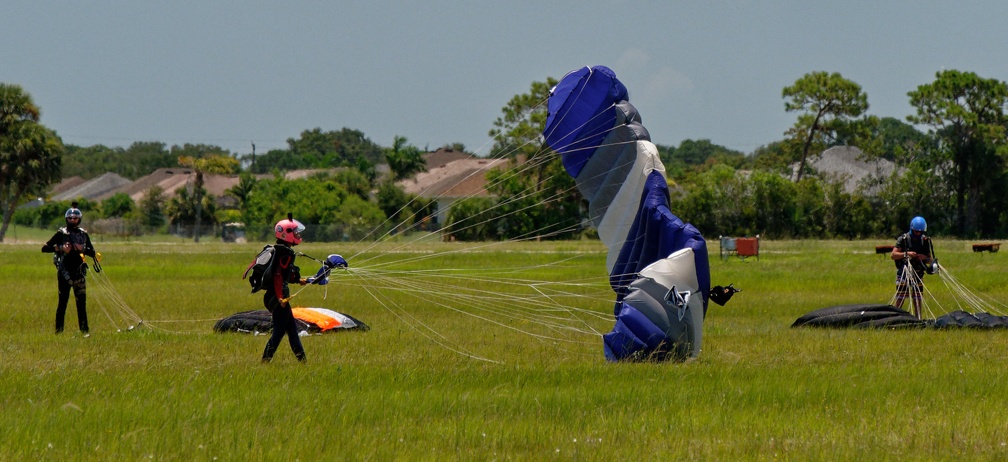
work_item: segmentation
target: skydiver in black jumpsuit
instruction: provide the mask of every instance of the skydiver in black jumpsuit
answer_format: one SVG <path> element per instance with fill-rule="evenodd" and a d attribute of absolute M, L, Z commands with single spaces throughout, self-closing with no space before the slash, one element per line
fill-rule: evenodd
<path fill-rule="evenodd" d="M 87 266 L 84 260 L 85 256 L 96 257 L 97 254 L 87 232 L 79 227 L 82 217 L 81 211 L 77 208 L 77 204 L 73 203 L 72 207 L 65 212 L 66 227 L 60 228 L 43 246 L 41 250 L 45 253 L 54 253 L 54 263 L 57 269 L 58 293 L 58 304 L 56 313 L 55 330 L 57 334 L 63 332 L 65 314 L 71 289 L 74 291 L 79 327 L 84 336 L 89 336 L 89 330 L 86 307 L 86 278 Z"/>
<path fill-rule="evenodd" d="M 296 255 L 291 247 L 301 242 L 300 232 L 304 230 L 304 225 L 292 219 L 289 214 L 288 219 L 279 221 L 275 227 L 276 243 L 274 247 L 271 282 L 265 292 L 263 299 L 264 306 L 272 313 L 272 331 L 261 360 L 265 363 L 270 362 L 284 336 L 287 336 L 292 350 L 298 361 L 306 362 L 306 355 L 298 334 L 297 326 L 289 300 L 290 295 L 288 283 L 306 284 L 306 279 L 301 277 L 299 268 L 294 265 Z"/>

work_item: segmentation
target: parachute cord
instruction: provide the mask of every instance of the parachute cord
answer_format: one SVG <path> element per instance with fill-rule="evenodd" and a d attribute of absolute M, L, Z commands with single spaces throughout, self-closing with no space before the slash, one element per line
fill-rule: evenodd
<path fill-rule="evenodd" d="M 414 219 L 418 211 L 409 216 L 403 218 L 400 222 L 393 226 L 384 234 L 377 238 L 371 238 L 377 230 L 390 221 L 392 216 L 396 216 L 420 197 L 424 197 L 425 193 L 429 192 L 436 185 L 432 185 L 418 194 L 405 204 L 388 218 L 366 235 L 356 242 L 360 244 L 366 240 L 372 242 L 360 252 L 366 251 L 372 248 L 387 237 L 397 229 L 410 220 Z M 530 115 L 544 106 L 549 102 L 547 97 L 518 117 L 516 118 L 520 121 L 504 128 L 504 130 L 512 130 L 519 123 Z M 527 141 L 521 146 L 506 146 L 499 158 L 504 159 L 510 157 L 522 147 L 530 143 Z M 461 183 L 469 179 L 478 174 L 485 174 L 494 164 L 487 164 L 485 167 L 477 169 L 456 183 L 456 185 Z M 483 144 L 484 147 L 493 142 L 493 137 Z M 435 201 L 441 199 L 442 195 L 429 198 Z M 503 178 L 497 181 L 505 181 Z M 351 258 L 358 256 L 352 255 Z M 522 168 L 528 168 L 527 165 Z M 488 185 L 488 189 L 492 186 Z"/>
<path fill-rule="evenodd" d="M 945 266 L 941 266 L 939 273 L 943 281 L 952 293 L 963 299 L 967 306 L 960 305 L 960 309 L 964 311 L 975 310 L 985 310 L 993 314 L 1000 315 L 1004 315 L 1007 306 L 990 297 L 986 298 L 978 294 L 957 279 Z"/>
<path fill-rule="evenodd" d="M 96 271 L 93 278 L 97 290 L 94 298 L 110 322 L 119 332 L 124 329 L 112 317 L 109 310 L 115 311 L 119 318 L 128 326 L 126 330 L 132 330 L 136 327 L 144 325 L 142 319 L 123 299 L 112 283 L 105 271 L 98 272 Z"/>
<path fill-rule="evenodd" d="M 431 305 L 468 315 L 489 323 L 515 330 L 529 336 L 567 342 L 572 340 L 553 336 L 546 336 L 514 327 L 515 320 L 521 320 L 545 329 L 567 333 L 597 335 L 597 329 L 580 330 L 570 323 L 575 317 L 578 324 L 587 324 L 584 320 L 574 315 L 576 313 L 601 320 L 611 320 L 608 315 L 563 305 L 550 298 L 546 299 L 548 303 L 541 302 L 543 289 L 551 283 L 531 283 L 519 280 L 485 279 L 467 272 L 456 276 L 423 272 L 393 273 L 358 269 L 353 270 L 355 275 L 366 276 L 369 286 L 406 293 Z M 504 294 L 486 289 L 468 289 L 452 281 L 462 279 L 479 287 L 492 287 L 505 285 L 515 287 L 526 287 L 540 295 L 532 297 L 515 294 Z M 411 274 L 429 277 L 412 282 L 400 277 Z M 586 298 L 569 292 L 557 291 L 553 295 L 567 297 Z M 454 306 L 450 303 L 455 303 L 464 307 Z M 494 318 L 504 318 L 503 322 Z"/>
<path fill-rule="evenodd" d="M 516 171 L 508 171 L 494 182 L 489 184 L 484 188 L 489 189 L 493 189 L 494 185 L 502 183 L 524 172 L 538 167 L 544 165 L 552 159 L 548 156 L 541 157 L 535 156 L 531 158 Z M 490 212 L 494 210 L 522 200 L 529 194 L 535 191 L 530 184 L 526 190 L 520 191 L 501 202 L 496 203 L 489 209 L 485 212 Z M 455 229 L 459 231 L 470 229 L 477 226 L 495 221 L 498 218 L 488 218 L 476 223 L 469 223 L 459 228 L 458 225 L 463 224 L 465 220 L 455 223 Z M 367 246 L 350 257 L 355 258 L 364 252 L 368 251 L 381 242 L 380 239 L 373 241 Z M 489 167 L 479 169 L 456 183 L 457 184 L 462 183 L 477 174 L 485 174 Z M 400 224 L 412 218 L 415 214 L 405 218 L 400 223 Z M 465 198 L 476 197 L 473 193 Z M 431 199 L 436 200 L 442 198 L 438 196 Z M 522 211 L 515 211 L 510 214 L 516 214 Z M 391 230 L 383 236 L 388 236 L 391 232 Z M 401 247 L 405 247 L 409 243 L 404 243 Z M 475 216 L 465 219 L 475 218 Z"/>
<path fill-rule="evenodd" d="M 889 304 L 895 306 L 901 297 L 900 288 L 905 286 L 905 294 L 902 299 L 901 308 L 911 313 L 919 319 L 923 319 L 925 310 L 930 311 L 926 308 L 923 293 L 924 288 L 922 279 L 918 276 L 909 263 L 903 266 L 897 280 L 896 292 Z M 908 297 L 910 300 L 911 306 L 909 310 L 904 307 Z"/>
<path fill-rule="evenodd" d="M 446 341 L 446 339 L 421 321 L 410 315 L 400 308 L 396 310 L 386 303 L 365 284 L 359 285 L 377 302 L 390 313 L 399 319 L 416 332 L 445 349 L 469 358 L 496 364 L 503 364 L 502 362 L 482 357 L 450 345 Z M 408 316 L 416 325 L 408 321 L 404 316 Z M 417 327 L 417 325 L 423 326 L 423 330 Z M 435 335 L 441 339 L 435 338 Z"/>

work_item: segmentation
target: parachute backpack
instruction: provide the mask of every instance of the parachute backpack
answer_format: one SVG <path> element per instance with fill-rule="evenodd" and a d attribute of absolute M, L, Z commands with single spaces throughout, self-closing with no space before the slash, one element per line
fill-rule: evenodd
<path fill-rule="evenodd" d="M 268 277 L 272 272 L 275 250 L 273 245 L 266 245 L 253 261 L 248 267 L 243 275 L 243 279 L 248 279 L 251 287 L 251 293 L 254 293 L 265 288 L 268 282 Z"/>

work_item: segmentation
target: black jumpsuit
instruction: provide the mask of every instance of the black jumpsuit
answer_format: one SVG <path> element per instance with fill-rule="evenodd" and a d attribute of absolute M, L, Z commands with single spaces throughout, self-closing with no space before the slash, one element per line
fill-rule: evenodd
<path fill-rule="evenodd" d="M 55 253 L 54 260 L 57 270 L 58 292 L 58 304 L 56 313 L 55 328 L 57 334 L 64 330 L 64 319 L 71 289 L 74 293 L 80 331 L 86 334 L 89 330 L 86 308 L 86 265 L 84 261 L 84 256 L 94 257 L 96 253 L 89 236 L 86 231 L 78 227 L 62 227 L 42 246 L 42 252 L 49 253 Z M 70 244 L 69 252 L 64 252 L 64 244 Z"/>
<path fill-rule="evenodd" d="M 294 265 L 295 254 L 286 242 L 278 240 L 274 247 L 275 251 L 271 283 L 265 292 L 263 300 L 264 305 L 272 314 L 272 331 L 262 356 L 262 362 L 270 362 L 284 336 L 287 336 L 292 350 L 299 361 L 306 361 L 306 355 L 298 334 L 297 326 L 289 302 L 280 302 L 291 295 L 287 283 L 298 283 L 300 279 L 300 272 L 298 267 Z"/>

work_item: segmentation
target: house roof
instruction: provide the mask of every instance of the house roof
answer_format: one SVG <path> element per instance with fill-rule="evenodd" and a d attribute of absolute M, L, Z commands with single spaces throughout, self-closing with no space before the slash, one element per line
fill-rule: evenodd
<path fill-rule="evenodd" d="M 486 173 L 491 169 L 500 168 L 508 164 L 509 160 L 475 157 L 467 153 L 443 148 L 424 155 L 428 170 L 398 183 L 407 193 L 416 194 L 426 198 L 453 198 L 491 195 L 486 189 Z M 167 197 L 174 195 L 179 188 L 183 188 L 195 180 L 195 169 L 179 167 L 174 168 L 160 168 L 150 174 L 132 181 L 112 173 L 107 173 L 91 180 L 84 180 L 79 177 L 64 178 L 50 193 L 51 200 L 65 200 L 81 197 L 91 200 L 101 201 L 119 193 L 125 193 L 138 204 L 152 187 L 159 186 Z M 227 190 L 237 185 L 240 180 L 237 175 L 204 174 L 204 186 L 208 193 L 220 198 L 225 196 Z M 284 176 L 288 179 L 304 178 L 320 172 L 333 172 L 329 170 L 297 170 L 286 172 Z M 271 174 L 262 174 L 257 178 L 272 178 Z"/>
<path fill-rule="evenodd" d="M 53 196 L 60 194 L 85 182 L 86 180 L 79 176 L 71 176 L 73 177 L 64 178 L 57 184 L 53 188 L 50 192 L 50 195 Z"/>
<path fill-rule="evenodd" d="M 427 163 L 427 171 L 416 174 L 413 178 L 401 180 L 397 183 L 405 192 L 427 198 L 464 197 L 475 196 L 489 196 L 490 194 L 486 189 L 486 174 L 489 170 L 502 167 L 508 164 L 508 159 L 495 159 L 475 157 L 469 154 L 454 151 L 440 150 L 424 156 Z"/>
<path fill-rule="evenodd" d="M 864 153 L 860 149 L 850 146 L 834 146 L 815 156 L 810 156 L 807 164 L 822 176 L 831 176 L 843 181 L 845 191 L 850 192 L 856 191 L 858 187 L 865 187 L 868 193 L 878 192 L 872 180 L 879 180 L 890 176 L 896 168 L 895 163 L 886 159 L 864 159 Z M 793 167 L 793 179 L 797 171 L 797 162 Z"/>
<path fill-rule="evenodd" d="M 122 187 L 131 183 L 131 180 L 114 173 L 106 173 L 93 179 L 79 182 L 69 187 L 62 182 L 56 186 L 61 189 L 60 192 L 52 194 L 51 199 L 55 201 L 62 201 L 75 199 L 79 197 L 90 199 L 103 196 L 107 197 L 113 195 L 109 191 L 114 191 Z M 81 177 L 72 177 L 69 183 L 73 183 L 74 178 L 78 179 Z"/>

